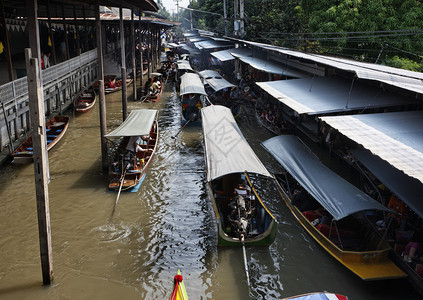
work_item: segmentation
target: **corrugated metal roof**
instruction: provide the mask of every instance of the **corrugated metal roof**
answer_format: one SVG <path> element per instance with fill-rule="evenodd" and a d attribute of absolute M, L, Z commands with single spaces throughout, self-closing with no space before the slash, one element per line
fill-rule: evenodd
<path fill-rule="evenodd" d="M 362 145 L 373 153 L 386 161 L 396 168 L 413 177 L 423 182 L 423 111 L 413 111 L 409 112 L 396 112 L 390 113 L 370 114 L 347 116 L 333 116 L 321 117 L 320 119 L 339 131 L 341 133 L 357 143 Z"/>
<path fill-rule="evenodd" d="M 284 48 L 270 45 L 247 41 L 242 41 L 248 44 L 259 47 L 264 49 L 276 51 L 280 53 L 298 58 L 310 60 L 314 62 L 322 64 L 347 71 L 354 72 L 357 76 L 359 78 L 378 81 L 407 90 L 419 93 L 423 93 L 423 73 L 410 71 L 402 69 L 385 66 L 384 65 L 367 63 L 341 58 L 332 57 L 315 54 L 305 53 Z"/>
<path fill-rule="evenodd" d="M 277 99 L 300 114 L 307 114 L 311 115 L 318 114 L 325 114 L 335 112 L 347 112 L 352 110 L 385 107 L 399 106 L 418 102 L 417 99 L 398 95 L 385 91 L 379 88 L 361 83 L 356 81 L 354 84 L 349 80 L 337 77 L 311 77 L 309 78 L 297 79 L 263 82 L 257 82 L 257 85 Z"/>
<path fill-rule="evenodd" d="M 238 58 L 243 62 L 248 64 L 255 69 L 263 71 L 269 73 L 282 75 L 291 77 L 300 78 L 305 76 L 301 73 L 288 67 L 285 67 L 278 63 L 266 60 L 237 53 L 230 53 L 234 56 Z"/>
<path fill-rule="evenodd" d="M 210 54 L 223 62 L 226 61 L 233 60 L 236 58 L 230 53 L 241 54 L 245 56 L 251 56 L 252 52 L 251 49 L 247 48 L 231 48 L 233 49 L 229 49 L 213 52 Z"/>
<path fill-rule="evenodd" d="M 205 40 L 207 41 L 202 41 L 194 43 L 194 44 L 197 48 L 201 50 L 202 49 L 207 49 L 222 48 L 229 47 L 231 46 L 227 44 L 223 44 L 212 40 Z"/>
<path fill-rule="evenodd" d="M 227 88 L 231 87 L 235 87 L 236 86 L 232 84 L 222 77 L 217 71 L 211 70 L 204 70 L 198 73 L 204 79 L 205 83 L 209 85 L 214 91 L 218 91 Z"/>

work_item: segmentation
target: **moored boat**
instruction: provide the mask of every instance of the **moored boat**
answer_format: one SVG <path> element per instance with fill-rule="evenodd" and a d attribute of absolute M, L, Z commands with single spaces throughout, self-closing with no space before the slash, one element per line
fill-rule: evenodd
<path fill-rule="evenodd" d="M 266 207 L 261 198 L 260 189 L 254 184 L 250 177 L 251 174 L 257 174 L 265 178 L 273 178 L 252 150 L 239 129 L 229 108 L 217 105 L 213 105 L 202 109 L 204 147 L 207 175 L 207 183 L 211 204 L 214 214 L 217 227 L 218 246 L 242 246 L 269 245 L 275 240 L 277 229 L 277 223 L 275 218 Z"/>
<path fill-rule="evenodd" d="M 184 282 L 180 271 L 179 269 L 177 275 L 175 275 L 174 279 L 174 283 L 172 292 L 170 297 L 169 300 L 188 300 L 188 295 L 186 291 Z"/>
<path fill-rule="evenodd" d="M 405 273 L 389 259 L 390 245 L 373 229 L 366 216 L 367 211 L 379 211 L 392 213 L 393 212 L 351 184 L 322 164 L 297 137 L 290 135 L 282 135 L 270 139 L 262 143 L 263 147 L 284 167 L 286 173 L 282 175 L 276 175 L 278 187 L 287 206 L 303 227 L 324 249 L 343 265 L 363 280 L 376 280 L 407 277 Z"/>
<path fill-rule="evenodd" d="M 117 75 L 104 75 L 104 84 L 105 88 L 106 88 L 112 84 L 113 86 L 116 82 Z M 100 90 L 99 89 L 99 81 L 96 81 L 93 85 L 93 89 L 96 91 Z"/>
<path fill-rule="evenodd" d="M 181 112 L 182 124 L 184 125 L 188 123 L 188 121 L 190 125 L 201 125 L 201 116 L 200 111 L 204 104 L 204 98 L 207 94 L 204 88 L 204 86 L 198 74 L 192 73 L 186 73 L 181 76 L 180 94 L 181 104 Z"/>
<path fill-rule="evenodd" d="M 116 92 L 122 90 L 123 82 L 122 78 L 119 78 L 118 80 L 117 78 L 114 84 L 106 84 L 106 81 L 105 84 L 105 93 L 107 94 Z M 126 78 L 126 86 L 129 86 L 133 81 L 133 79 L 131 78 Z"/>
<path fill-rule="evenodd" d="M 121 138 L 120 142 L 113 150 L 109 174 L 109 189 L 116 191 L 123 190 L 134 192 L 138 190 L 145 177 L 152 160 L 156 151 L 158 134 L 157 110 L 144 110 L 133 110 L 124 122 L 117 128 L 106 136 L 106 138 Z"/>
<path fill-rule="evenodd" d="M 47 151 L 51 150 L 60 140 L 63 137 L 67 130 L 69 122 L 69 117 L 65 116 L 56 116 L 46 122 Z M 12 155 L 13 159 L 13 163 L 20 164 L 25 164 L 33 162 L 33 152 L 32 135 L 25 140 L 13 151 Z"/>
<path fill-rule="evenodd" d="M 86 112 L 90 110 L 95 104 L 96 100 L 96 94 L 94 89 L 87 89 L 82 92 L 77 98 L 74 103 L 74 105 L 76 112 Z"/>

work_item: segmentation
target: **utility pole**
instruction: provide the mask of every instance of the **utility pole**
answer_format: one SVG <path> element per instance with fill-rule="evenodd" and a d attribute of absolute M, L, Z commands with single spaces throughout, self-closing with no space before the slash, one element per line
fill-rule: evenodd
<path fill-rule="evenodd" d="M 177 5 L 177 20 L 181 19 L 179 17 L 179 1 L 181 0 L 175 0 L 177 4 L 176 7 Z"/>
<path fill-rule="evenodd" d="M 239 29 L 240 25 L 239 16 L 239 0 L 234 0 L 234 32 L 234 36 L 238 37 L 239 35 Z"/>
<path fill-rule="evenodd" d="M 244 19 L 244 0 L 239 0 L 240 2 L 240 34 L 241 38 L 244 38 L 245 36 Z"/>
<path fill-rule="evenodd" d="M 224 22 L 225 36 L 228 36 L 228 32 L 227 19 L 227 4 L 226 0 L 223 1 L 224 15 Z"/>

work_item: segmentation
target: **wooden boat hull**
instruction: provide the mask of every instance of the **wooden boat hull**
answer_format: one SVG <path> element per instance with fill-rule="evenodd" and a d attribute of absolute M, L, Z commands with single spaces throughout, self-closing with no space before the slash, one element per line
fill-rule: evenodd
<path fill-rule="evenodd" d="M 116 86 L 113 88 L 105 88 L 105 94 L 108 94 L 116 92 L 122 90 L 122 84 L 119 84 L 119 81 L 116 81 Z M 126 78 L 126 86 L 129 86 L 133 81 L 133 79 L 132 78 L 128 78 L 127 80 Z"/>
<path fill-rule="evenodd" d="M 406 274 L 396 266 L 393 262 L 388 259 L 388 256 L 391 250 L 388 244 L 375 235 L 373 238 L 378 238 L 381 246 L 381 250 L 356 252 L 357 251 L 345 251 L 341 249 L 328 238 L 319 231 L 304 215 L 297 207 L 292 204 L 291 199 L 276 179 L 275 180 L 277 187 L 283 199 L 291 212 L 303 227 L 324 249 L 344 266 L 362 279 L 368 281 L 372 280 L 393 279 L 406 277 Z"/>
<path fill-rule="evenodd" d="M 137 154 L 137 166 L 143 158 L 145 161 L 142 167 L 137 167 L 137 169 L 126 173 L 122 182 L 122 172 L 114 172 L 113 169 L 110 173 L 109 186 L 108 185 L 109 190 L 116 191 L 120 189 L 123 191 L 127 191 L 136 192 L 144 179 L 154 157 L 157 146 L 157 141 L 159 132 L 158 125 L 157 121 L 154 122 L 155 126 L 154 139 L 154 144 L 148 144 L 146 148 L 151 149 L 145 153 L 143 157 Z M 123 150 L 126 146 L 126 144 L 120 146 Z M 145 157 L 148 153 L 148 159 Z"/>
<path fill-rule="evenodd" d="M 233 237 L 228 234 L 227 223 L 224 219 L 221 208 L 215 196 L 215 192 L 212 186 L 212 182 L 208 182 L 208 190 L 214 216 L 215 222 L 216 220 L 218 246 L 242 246 L 243 242 L 239 238 Z M 258 235 L 250 237 L 245 237 L 244 244 L 247 246 L 269 246 L 273 242 L 276 237 L 277 229 L 277 223 L 274 217 L 267 209 L 263 203 L 257 192 L 253 190 L 257 200 L 260 204 L 266 217 L 266 228 L 263 232 Z"/>
<path fill-rule="evenodd" d="M 86 112 L 90 110 L 95 104 L 96 100 L 96 94 L 94 90 L 95 89 L 90 89 L 83 92 L 76 100 L 74 104 L 76 112 Z"/>
<path fill-rule="evenodd" d="M 47 151 L 50 151 L 61 139 L 65 134 L 68 128 L 69 121 L 69 117 L 65 116 L 56 116 L 46 122 L 47 144 Z M 33 163 L 32 135 L 23 142 L 18 146 L 12 154 L 13 160 L 12 162 L 16 164 L 24 164 Z"/>
<path fill-rule="evenodd" d="M 104 75 L 104 83 L 106 87 L 106 84 L 110 81 L 112 81 L 115 85 L 116 81 L 116 77 L 118 76 L 114 75 Z M 99 89 L 99 81 L 97 81 L 93 84 L 92 88 L 96 91 L 100 90 Z"/>

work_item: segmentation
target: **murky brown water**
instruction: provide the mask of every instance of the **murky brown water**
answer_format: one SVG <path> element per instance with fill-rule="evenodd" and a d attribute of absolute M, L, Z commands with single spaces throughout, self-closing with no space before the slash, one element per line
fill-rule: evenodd
<path fill-rule="evenodd" d="M 53 255 L 54 283 L 49 287 L 42 287 L 35 195 L 34 190 L 33 166 L 3 166 L 0 173 L 0 299 L 169 299 L 174 275 L 181 269 L 190 299 L 276 299 L 313 291 L 331 291 L 347 295 L 352 299 L 418 299 L 405 280 L 377 282 L 363 282 L 328 255 L 300 226 L 277 195 L 274 186 L 265 180 L 257 182 L 265 191 L 264 199 L 279 222 L 278 233 L 275 242 L 269 247 L 246 249 L 251 285 L 247 285 L 241 248 L 217 249 L 213 224 L 206 194 L 201 127 L 186 127 L 175 139 L 171 139 L 181 127 L 178 101 L 173 84 L 169 82 L 160 101 L 154 104 L 129 101 L 128 110 L 139 108 L 159 108 L 160 133 L 158 151 L 145 180 L 138 192 L 121 194 L 115 213 L 110 217 L 117 195 L 106 191 L 107 181 L 101 174 L 98 107 L 88 113 L 72 117 L 67 135 L 49 154 L 51 181 L 49 186 Z M 260 146 L 260 142 L 272 136 L 253 119 L 245 117 L 238 123 L 253 148 L 266 165 L 273 171 L 277 168 L 274 161 Z M 121 94 L 107 95 L 108 126 L 121 124 Z"/>

